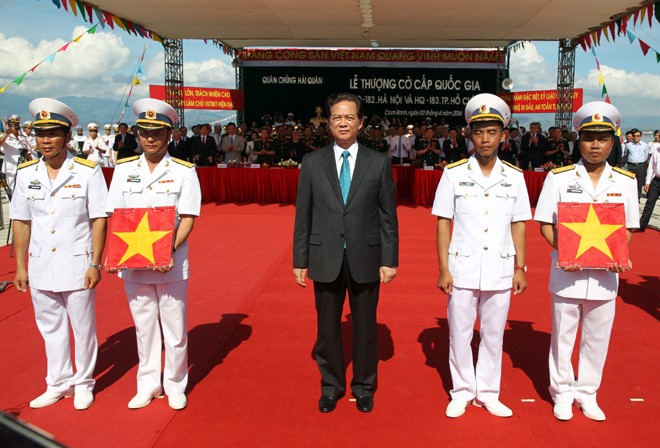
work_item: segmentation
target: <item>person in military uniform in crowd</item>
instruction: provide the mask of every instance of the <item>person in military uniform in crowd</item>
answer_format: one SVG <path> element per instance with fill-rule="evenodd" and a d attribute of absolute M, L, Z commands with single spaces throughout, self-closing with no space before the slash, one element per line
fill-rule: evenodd
<path fill-rule="evenodd" d="M 462 159 L 468 157 L 467 148 L 464 140 L 458 136 L 458 131 L 455 129 L 450 129 L 449 132 L 448 137 L 444 140 L 442 150 L 443 148 L 444 157 L 447 163 L 452 163 Z"/>
<path fill-rule="evenodd" d="M 307 148 L 305 142 L 302 138 L 300 128 L 297 126 L 295 126 L 293 132 L 292 138 L 290 143 L 291 155 L 292 159 L 301 164 L 303 156 L 307 154 Z"/>
<path fill-rule="evenodd" d="M 440 160 L 441 151 L 438 147 L 438 142 L 435 136 L 432 128 L 427 128 L 425 131 L 424 138 L 417 139 L 416 143 L 417 159 L 420 166 L 435 166 Z"/>
<path fill-rule="evenodd" d="M 131 313 L 135 324 L 139 362 L 137 376 L 137 393 L 128 403 L 129 409 L 138 409 L 146 406 L 164 390 L 171 408 L 177 410 L 187 407 L 186 389 L 188 381 L 188 337 L 187 314 L 189 267 L 187 240 L 193 228 L 195 218 L 200 215 L 201 191 L 194 164 L 169 156 L 167 149 L 174 123 L 180 121 L 177 113 L 168 103 L 147 97 L 133 103 L 133 111 L 137 116 L 140 144 L 144 151 L 141 155 L 120 161 L 117 165 L 110 187 L 106 208 L 107 213 L 113 213 L 116 209 L 171 206 L 177 208 L 171 261 L 167 266 L 150 269 L 126 269 L 120 272 Z M 161 375 L 162 366 L 161 349 L 164 344 L 165 350 L 164 370 Z"/>
<path fill-rule="evenodd" d="M 2 170 L 5 175 L 5 179 L 6 185 L 9 189 L 13 189 L 15 184 L 15 178 L 17 170 L 17 166 L 28 159 L 29 155 L 29 144 L 26 140 L 21 132 L 20 125 L 20 117 L 17 115 L 11 115 L 6 122 L 5 134 L 0 139 L 0 149 L 4 157 L 4 161 L 2 165 Z"/>
<path fill-rule="evenodd" d="M 517 160 L 518 148 L 517 141 L 511 137 L 511 131 L 508 127 L 503 130 L 503 138 L 498 150 L 498 156 L 501 160 L 517 166 Z"/>
<path fill-rule="evenodd" d="M 89 123 L 87 127 L 88 127 L 89 136 L 83 146 L 82 152 L 88 160 L 90 160 L 98 164 L 103 167 L 105 166 L 104 157 L 109 151 L 109 149 L 106 145 L 102 137 L 99 136 L 98 129 L 98 124 L 94 123 Z"/>
<path fill-rule="evenodd" d="M 372 149 L 382 153 L 387 153 L 389 150 L 389 146 L 387 140 L 383 136 L 382 129 L 380 125 L 376 125 L 371 127 L 371 136 L 366 145 Z"/>
<path fill-rule="evenodd" d="M 289 160 L 291 157 L 291 140 L 286 134 L 286 130 L 284 125 L 276 127 L 276 134 L 272 141 L 272 148 L 275 153 L 273 157 L 273 163 L 276 164 L 284 160 Z"/>
<path fill-rule="evenodd" d="M 615 305 L 618 289 L 619 274 L 631 267 L 614 263 L 609 269 L 582 269 L 579 264 L 558 268 L 557 203 L 562 202 L 596 203 L 605 202 L 623 204 L 628 244 L 632 238 L 632 230 L 640 227 L 635 175 L 618 167 L 612 167 L 607 163 L 622 117 L 615 106 L 600 100 L 583 105 L 574 115 L 574 128 L 579 132 L 579 149 L 582 157 L 576 164 L 552 170 L 545 179 L 534 217 L 540 224 L 541 233 L 552 247 L 548 289 L 551 295 L 552 329 L 549 359 L 550 393 L 554 403 L 553 414 L 559 420 L 569 420 L 573 417 L 572 408 L 575 401 L 587 418 L 601 422 L 607 418 L 597 402 L 597 392 L 600 386 L 615 314 Z M 572 365 L 572 358 L 577 332 L 582 326 L 577 378 Z"/>
<path fill-rule="evenodd" d="M 318 128 L 315 136 L 314 145 L 318 148 L 322 148 L 332 143 L 332 139 L 329 135 L 325 123 Z"/>
<path fill-rule="evenodd" d="M 512 289 L 515 294 L 521 294 L 526 288 L 526 220 L 531 219 L 531 210 L 522 170 L 499 159 L 497 153 L 503 130 L 510 121 L 510 107 L 500 98 L 491 94 L 480 94 L 473 97 L 465 107 L 465 117 L 472 131 L 471 136 L 476 152 L 469 158 L 447 165 L 437 188 L 432 212 L 437 218 L 437 246 L 440 272 L 437 282 L 438 288 L 448 295 L 447 313 L 449 328 L 449 362 L 452 381 L 451 400 L 446 409 L 447 418 L 461 417 L 471 403 L 484 408 L 493 415 L 500 417 L 511 417 L 513 411 L 499 401 L 501 377 L 503 340 Z M 480 340 L 476 367 L 473 359 L 472 339 L 477 315 L 480 319 Z"/>
<path fill-rule="evenodd" d="M 306 148 L 306 153 L 312 152 L 320 148 L 316 145 L 316 137 L 314 133 L 312 128 L 308 126 L 303 131 L 302 139 Z"/>
<path fill-rule="evenodd" d="M 545 152 L 544 157 L 545 162 L 551 162 L 557 166 L 562 166 L 565 162 L 567 157 L 570 155 L 567 141 L 562 138 L 562 130 L 558 127 L 553 127 L 551 130 L 550 138 L 548 138 L 548 146 Z"/>
<path fill-rule="evenodd" d="M 36 144 L 44 157 L 20 164 L 17 176 L 16 188 L 10 206 L 10 217 L 13 221 L 14 243 L 16 258 L 15 288 L 24 293 L 30 288 L 37 326 L 44 340 L 47 361 L 46 392 L 30 402 L 31 408 L 42 408 L 53 404 L 62 398 L 74 395 L 74 407 L 79 410 L 89 408 L 93 404 L 94 375 L 98 347 L 96 331 L 95 288 L 101 279 L 101 259 L 105 241 L 107 188 L 100 167 L 92 161 L 73 157 L 66 147 L 71 138 L 71 127 L 78 123 L 77 115 L 65 104 L 49 98 L 38 98 L 29 103 L 29 111 L 35 118 L 33 126 L 36 131 Z M 74 337 L 75 359 L 75 374 L 72 366 L 70 335 L 72 329 Z M 26 259 L 29 254 L 29 267 Z"/>
<path fill-rule="evenodd" d="M 273 157 L 275 156 L 275 151 L 273 147 L 273 143 L 269 135 L 268 127 L 264 127 L 261 131 L 259 140 L 255 141 L 252 153 L 254 159 L 254 163 L 272 165 L 273 161 Z"/>

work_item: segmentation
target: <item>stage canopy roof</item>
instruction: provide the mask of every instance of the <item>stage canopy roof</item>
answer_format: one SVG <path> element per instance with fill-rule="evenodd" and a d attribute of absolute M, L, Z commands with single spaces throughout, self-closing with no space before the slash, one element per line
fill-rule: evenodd
<path fill-rule="evenodd" d="M 518 40 L 553 40 L 578 37 L 630 12 L 649 1 L 619 0 L 437 0 L 235 0 L 231 1 L 205 0 L 167 1 L 159 0 L 91 0 L 100 8 L 139 24 L 167 38 L 174 39 L 217 39 L 234 48 L 271 46 L 288 47 L 371 47 L 373 39 L 379 47 L 398 48 L 484 48 L 503 47 Z"/>

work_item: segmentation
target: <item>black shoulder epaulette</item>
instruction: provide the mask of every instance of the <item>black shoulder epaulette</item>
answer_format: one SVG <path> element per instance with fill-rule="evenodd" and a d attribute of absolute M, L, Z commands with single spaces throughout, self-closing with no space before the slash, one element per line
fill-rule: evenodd
<path fill-rule="evenodd" d="M 520 172 L 524 171 L 519 167 L 515 165 L 514 165 L 507 161 L 501 160 L 502 162 L 503 163 L 512 168 Z"/>
<path fill-rule="evenodd" d="M 95 168 L 97 165 L 97 163 L 96 162 L 81 158 L 77 157 L 74 157 L 74 162 L 91 168 Z"/>
<path fill-rule="evenodd" d="M 554 174 L 556 174 L 573 170 L 576 168 L 576 165 L 574 164 L 566 166 L 555 168 L 550 171 Z"/>
<path fill-rule="evenodd" d="M 117 164 L 120 164 L 136 160 L 140 157 L 136 155 L 131 157 L 121 159 L 117 161 Z"/>
<path fill-rule="evenodd" d="M 22 163 L 18 165 L 18 169 L 21 169 L 30 166 L 39 162 L 39 159 L 36 159 L 35 157 L 35 159 L 28 161 Z"/>
<path fill-rule="evenodd" d="M 459 166 L 468 162 L 470 160 L 467 158 L 460 160 L 447 165 L 445 168 L 445 169 L 449 169 Z"/>
<path fill-rule="evenodd" d="M 172 158 L 172 162 L 173 161 L 181 165 L 191 168 L 195 167 L 195 164 L 178 158 Z"/>
<path fill-rule="evenodd" d="M 627 170 L 623 169 L 619 167 L 612 167 L 613 170 L 621 174 L 634 179 L 636 178 L 636 174 Z"/>

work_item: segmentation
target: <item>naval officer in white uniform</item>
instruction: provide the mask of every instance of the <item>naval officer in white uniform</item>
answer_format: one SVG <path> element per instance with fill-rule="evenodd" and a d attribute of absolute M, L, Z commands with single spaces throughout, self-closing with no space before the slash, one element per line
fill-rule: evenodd
<path fill-rule="evenodd" d="M 43 157 L 19 165 L 15 191 L 10 205 L 17 265 L 14 283 L 17 289 L 24 292 L 30 287 L 37 325 L 44 339 L 47 361 L 46 392 L 29 403 L 32 408 L 46 407 L 75 392 L 74 405 L 75 409 L 86 409 L 93 403 L 94 371 L 97 354 L 97 344 L 95 310 L 95 287 L 101 279 L 100 264 L 105 240 L 107 188 L 100 169 L 95 163 L 74 157 L 65 148 L 71 137 L 70 129 L 79 121 L 74 113 L 67 105 L 52 99 L 40 98 L 32 101 L 28 108 L 35 119 L 32 126 L 36 131 L 36 144 Z M 73 331 L 75 343 L 75 374 L 71 362 L 69 334 L 69 323 Z M 27 269 L 26 257 L 29 253 L 29 273 Z"/>
<path fill-rule="evenodd" d="M 491 414 L 501 417 L 511 417 L 512 411 L 499 401 L 503 337 L 510 302 L 511 288 L 518 295 L 526 289 L 526 220 L 531 219 L 530 205 L 523 175 L 519 168 L 500 160 L 497 155 L 503 129 L 510 121 L 510 109 L 504 101 L 492 94 L 479 94 L 469 101 L 465 110 L 465 117 L 472 131 L 471 138 L 476 151 L 471 157 L 446 166 L 436 192 L 432 213 L 437 216 L 437 246 L 440 272 L 436 286 L 449 295 L 448 316 L 450 343 L 449 363 L 452 380 L 451 400 L 445 414 L 452 418 L 462 416 L 470 402 L 485 407 Z M 481 338 L 476 369 L 473 362 L 471 343 L 476 316 L 481 318 L 480 334 Z M 454 221 L 453 234 L 450 233 L 450 222 Z"/>
<path fill-rule="evenodd" d="M 579 133 L 579 148 L 582 159 L 576 164 L 552 170 L 545 180 L 536 210 L 534 219 L 540 222 L 541 233 L 553 248 L 550 271 L 549 290 L 552 300 L 552 332 L 549 358 L 550 392 L 554 402 L 553 413 L 558 420 L 571 420 L 574 401 L 588 418 L 599 421 L 607 418 L 596 402 L 596 394 L 600 385 L 615 313 L 615 300 L 618 289 L 618 275 L 629 267 L 616 264 L 608 270 L 582 269 L 577 265 L 557 268 L 557 202 L 581 202 L 594 203 L 611 202 L 624 204 L 628 243 L 632 236 L 631 229 L 639 228 L 639 213 L 635 175 L 618 167 L 611 167 L 607 162 L 621 118 L 619 111 L 611 104 L 598 101 L 583 105 L 574 115 L 574 127 Z M 582 328 L 578 372 L 577 379 L 570 361 L 579 325 Z"/>
<path fill-rule="evenodd" d="M 98 164 L 103 167 L 107 166 L 105 161 L 107 154 L 112 148 L 108 148 L 104 141 L 103 137 L 99 136 L 98 129 L 98 125 L 95 123 L 89 123 L 87 127 L 88 128 L 89 136 L 83 146 L 83 154 L 87 156 L 87 160 L 90 160 Z"/>
<path fill-rule="evenodd" d="M 137 379 L 137 393 L 127 406 L 132 409 L 141 408 L 148 405 L 154 397 L 161 395 L 164 387 L 170 407 L 181 410 L 188 404 L 185 392 L 188 380 L 187 343 L 188 257 L 187 239 L 193 227 L 195 217 L 199 216 L 201 203 L 201 191 L 194 164 L 169 156 L 167 149 L 173 124 L 179 120 L 176 111 L 165 102 L 152 99 L 140 99 L 133 104 L 133 111 L 138 117 L 136 123 L 139 131 L 140 147 L 145 151 L 141 155 L 118 160 L 111 185 L 106 209 L 110 213 L 118 208 L 176 206 L 177 215 L 173 255 L 169 266 L 152 270 L 125 270 L 120 272 L 136 328 L 139 360 Z M 161 386 L 161 324 L 165 348 L 165 364 Z"/>

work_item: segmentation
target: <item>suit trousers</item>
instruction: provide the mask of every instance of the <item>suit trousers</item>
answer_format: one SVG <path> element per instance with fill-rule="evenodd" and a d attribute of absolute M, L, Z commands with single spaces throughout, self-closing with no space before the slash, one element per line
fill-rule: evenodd
<path fill-rule="evenodd" d="M 654 210 L 655 206 L 657 200 L 660 195 L 660 177 L 654 177 L 649 185 L 649 189 L 647 193 L 646 203 L 644 208 L 642 214 L 640 221 L 640 231 L 644 231 L 648 225 Z"/>
<path fill-rule="evenodd" d="M 448 314 L 450 345 L 449 359 L 452 382 L 451 399 L 468 402 L 476 397 L 481 403 L 489 403 L 499 399 L 501 372 L 503 338 L 510 301 L 510 290 L 484 291 L 454 287 L 448 303 Z M 474 364 L 471 343 L 477 315 L 480 315 L 480 340 L 476 370 Z"/>
<path fill-rule="evenodd" d="M 147 284 L 125 281 L 124 285 L 136 331 L 139 360 L 137 379 L 137 393 L 156 395 L 161 389 L 161 325 L 165 349 L 165 365 L 163 373 L 163 385 L 166 395 L 185 393 L 188 379 L 187 344 L 187 303 L 188 281 L 184 280 L 167 283 Z"/>
<path fill-rule="evenodd" d="M 342 341 L 341 322 L 344 302 L 347 291 L 352 317 L 353 341 L 353 378 L 350 386 L 354 396 L 359 397 L 373 395 L 376 383 L 378 358 L 377 349 L 377 321 L 376 316 L 380 282 L 358 283 L 351 276 L 345 250 L 343 262 L 338 278 L 331 282 L 314 282 L 315 303 L 317 312 L 317 339 L 314 350 L 315 358 L 321 374 L 321 387 L 322 395 L 336 397 L 344 394 L 346 389 L 345 368 Z"/>
<path fill-rule="evenodd" d="M 552 332 L 549 358 L 550 392 L 555 403 L 596 402 L 596 393 L 600 385 L 615 314 L 615 300 L 590 300 L 565 298 L 552 294 Z M 582 326 L 577 381 L 575 377 L 571 359 L 579 324 Z"/>
<path fill-rule="evenodd" d="M 96 330 L 95 290 L 84 289 L 71 291 L 57 292 L 47 291 L 31 288 L 31 293 L 37 326 L 44 340 L 47 360 L 47 373 L 46 380 L 48 392 L 64 392 L 74 387 L 76 391 L 92 391 L 95 384 L 93 374 L 96 363 L 98 346 Z M 74 375 L 71 359 L 70 325 L 74 335 L 75 359 L 76 371 Z"/>

